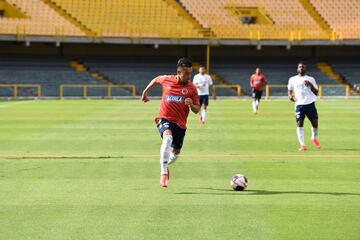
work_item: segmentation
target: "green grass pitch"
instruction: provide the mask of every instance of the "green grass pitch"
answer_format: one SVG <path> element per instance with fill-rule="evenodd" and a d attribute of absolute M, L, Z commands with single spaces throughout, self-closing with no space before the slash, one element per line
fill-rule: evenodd
<path fill-rule="evenodd" d="M 310 125 L 307 119 L 305 124 L 306 142 L 310 149 L 303 153 L 297 151 L 298 145 L 295 128 L 293 103 L 286 100 L 261 101 L 259 116 L 252 115 L 250 100 L 219 100 L 210 102 L 208 123 L 202 127 L 196 115 L 190 113 L 187 132 L 181 158 L 171 168 L 171 177 L 168 189 L 160 189 L 159 184 L 159 150 L 161 141 L 153 120 L 158 110 L 159 100 L 153 100 L 146 104 L 136 100 L 41 100 L 35 101 L 0 101 L 0 239 L 8 240 L 19 239 L 54 240 L 137 239 L 185 239 L 300 240 L 309 239 L 360 240 L 360 100 L 319 100 L 317 106 L 320 118 L 319 138 L 323 149 L 315 149 L 310 143 Z M 229 183 L 231 175 L 243 172 L 250 180 L 249 188 L 243 192 L 231 192 Z"/>

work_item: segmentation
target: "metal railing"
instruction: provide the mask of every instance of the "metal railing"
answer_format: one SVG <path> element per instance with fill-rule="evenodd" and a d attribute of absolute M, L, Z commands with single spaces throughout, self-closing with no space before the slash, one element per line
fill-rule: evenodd
<path fill-rule="evenodd" d="M 19 97 L 19 88 L 36 88 L 37 90 L 37 97 L 41 97 L 42 95 L 41 85 L 39 84 L 0 84 L 0 88 L 12 88 L 13 90 L 13 96 L 11 97 L 15 98 Z"/>
<path fill-rule="evenodd" d="M 241 86 L 239 85 L 214 85 L 212 86 L 215 97 L 216 95 L 216 89 L 219 88 L 226 88 L 235 89 L 238 97 L 239 96 L 241 95 Z"/>
<path fill-rule="evenodd" d="M 324 93 L 324 89 L 329 88 L 334 88 L 336 89 L 341 88 L 345 88 L 345 95 L 346 97 L 350 96 L 350 86 L 348 85 L 338 85 L 326 84 L 322 84 L 324 85 L 319 85 L 319 97 L 321 97 L 325 94 L 322 93 Z"/>
<path fill-rule="evenodd" d="M 330 84 L 320 84 L 319 86 L 318 84 L 319 90 L 318 97 L 323 97 L 324 95 L 324 89 L 335 89 L 335 91 L 333 91 L 333 94 L 329 94 L 329 96 L 342 96 L 349 97 L 350 95 L 350 86 L 348 85 Z M 270 89 L 278 88 L 285 89 L 287 94 L 287 85 L 266 85 L 265 94 L 266 99 L 268 99 L 270 96 Z M 339 93 L 338 89 L 344 89 L 344 94 Z"/>
<path fill-rule="evenodd" d="M 110 85 L 112 84 L 107 85 L 103 85 L 89 84 L 90 85 L 84 84 L 64 84 L 60 85 L 59 95 L 62 99 L 64 96 L 64 92 L 65 88 L 82 88 L 83 90 L 83 97 L 88 97 L 88 89 L 91 88 L 103 88 L 107 89 L 107 97 L 112 97 L 112 89 L 115 88 L 122 88 L 130 90 L 132 96 L 136 96 L 136 89 L 135 85 Z"/>

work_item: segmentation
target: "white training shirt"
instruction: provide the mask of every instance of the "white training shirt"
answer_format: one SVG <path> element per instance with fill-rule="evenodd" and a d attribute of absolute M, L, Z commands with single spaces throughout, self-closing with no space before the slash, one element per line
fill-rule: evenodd
<path fill-rule="evenodd" d="M 306 75 L 302 76 L 298 75 L 295 75 L 289 79 L 288 86 L 288 90 L 293 90 L 295 93 L 295 98 L 296 100 L 295 105 L 305 105 L 310 104 L 316 101 L 316 95 L 311 91 L 310 87 L 306 86 L 304 83 L 305 80 L 307 80 L 317 89 L 319 88 L 318 87 L 314 78 L 310 76 Z"/>
<path fill-rule="evenodd" d="M 197 87 L 198 95 L 209 95 L 209 86 L 214 84 L 210 76 L 207 74 L 202 75 L 202 74 L 199 73 L 194 76 L 193 81 L 194 85 Z M 197 86 L 197 84 L 199 84 L 202 86 Z"/>

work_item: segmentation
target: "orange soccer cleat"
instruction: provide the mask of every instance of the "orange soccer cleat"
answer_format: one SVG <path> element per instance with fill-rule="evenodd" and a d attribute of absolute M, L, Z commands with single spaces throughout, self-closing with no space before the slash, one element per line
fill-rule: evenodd
<path fill-rule="evenodd" d="M 321 146 L 319 141 L 315 138 L 311 139 L 311 140 L 313 143 L 315 147 L 319 149 Z"/>

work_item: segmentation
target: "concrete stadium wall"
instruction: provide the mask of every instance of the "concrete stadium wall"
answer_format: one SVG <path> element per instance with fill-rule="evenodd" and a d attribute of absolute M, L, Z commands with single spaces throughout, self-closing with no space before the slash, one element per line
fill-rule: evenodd
<path fill-rule="evenodd" d="M 135 57 L 165 57 L 176 58 L 180 56 L 187 56 L 192 58 L 201 60 L 205 59 L 206 53 L 206 46 L 202 45 L 190 45 L 186 46 L 174 45 L 134 45 L 96 44 L 76 43 L 61 44 L 58 48 L 54 43 L 32 43 L 28 46 L 21 42 L 0 42 L 0 55 L 4 56 L 9 55 L 40 55 L 55 56 L 102 56 Z M 292 57 L 317 58 L 338 57 L 345 57 L 360 58 L 360 46 L 292 46 L 290 50 L 282 46 L 263 46 L 259 50 L 253 46 L 211 46 L 211 58 L 222 57 Z"/>

